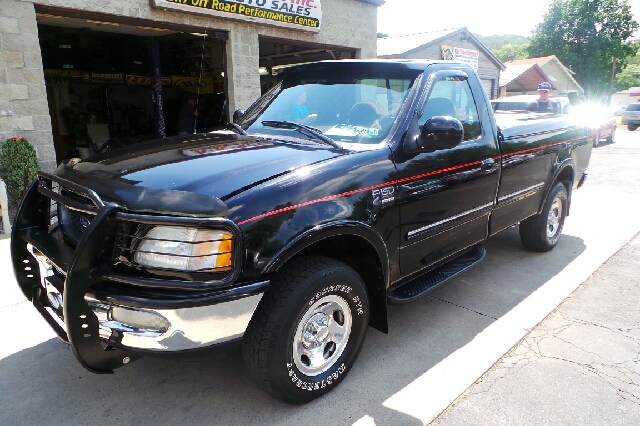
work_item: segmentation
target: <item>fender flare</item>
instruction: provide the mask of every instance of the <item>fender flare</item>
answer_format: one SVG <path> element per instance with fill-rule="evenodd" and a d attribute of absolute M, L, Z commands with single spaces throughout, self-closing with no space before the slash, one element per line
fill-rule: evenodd
<path fill-rule="evenodd" d="M 386 245 L 381 236 L 370 226 L 360 222 L 354 221 L 342 221 L 338 222 L 329 222 L 314 227 L 300 234 L 291 240 L 280 249 L 263 268 L 260 274 L 267 274 L 277 270 L 285 263 L 299 252 L 324 239 L 341 235 L 355 235 L 364 239 L 374 248 L 378 255 L 383 271 L 383 278 L 385 283 L 385 287 L 388 287 L 390 270 L 388 253 Z"/>
<path fill-rule="evenodd" d="M 568 216 L 569 209 L 571 202 L 571 196 L 573 188 L 573 184 L 575 181 L 575 169 L 571 158 L 569 157 L 561 162 L 556 166 L 553 174 L 549 180 L 545 188 L 542 199 L 538 208 L 538 213 L 541 212 L 544 205 L 549 194 L 558 178 L 563 171 L 568 168 L 571 168 L 572 173 L 573 177 L 570 187 L 566 188 L 568 197 L 567 214 Z"/>

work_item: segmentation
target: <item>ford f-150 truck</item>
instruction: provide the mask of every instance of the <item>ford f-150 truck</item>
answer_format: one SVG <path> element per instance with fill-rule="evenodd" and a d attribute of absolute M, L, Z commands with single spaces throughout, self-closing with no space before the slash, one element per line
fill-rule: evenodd
<path fill-rule="evenodd" d="M 557 244 L 570 206 L 572 191 L 584 183 L 594 135 L 590 129 L 576 125 L 567 117 L 532 113 L 502 116 L 498 126 L 486 94 L 475 72 L 468 65 L 445 61 L 406 61 L 332 61 L 294 66 L 283 73 L 281 81 L 222 131 L 167 138 L 108 152 L 85 160 L 73 159 L 63 162 L 53 174 L 41 173 L 24 198 L 14 223 L 11 245 L 14 271 L 22 291 L 65 343 L 69 344 L 81 365 L 94 373 L 108 373 L 142 356 L 186 356 L 194 352 L 241 347 L 247 369 L 270 394 L 290 402 L 307 402 L 335 388 L 352 368 L 370 326 L 387 333 L 387 304 L 409 303 L 483 259 L 483 240 L 517 223 L 523 245 L 535 251 L 549 251 Z"/>

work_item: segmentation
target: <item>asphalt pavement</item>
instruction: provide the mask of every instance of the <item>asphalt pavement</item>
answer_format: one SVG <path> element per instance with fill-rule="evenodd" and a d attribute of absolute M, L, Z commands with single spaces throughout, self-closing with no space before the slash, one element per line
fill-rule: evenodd
<path fill-rule="evenodd" d="M 640 324 L 637 282 L 640 222 L 640 133 L 620 129 L 614 143 L 594 149 L 587 185 L 576 192 L 560 243 L 551 253 L 531 253 L 520 245 L 517 228 L 511 227 L 486 242 L 487 256 L 482 262 L 414 303 L 389 308 L 390 333 L 386 335 L 370 329 L 358 361 L 340 386 L 323 397 L 300 407 L 276 401 L 249 381 L 239 357 L 191 361 L 144 358 L 115 371 L 114 375 L 96 375 L 83 370 L 67 346 L 60 342 L 19 291 L 13 279 L 8 256 L 8 240 L 0 240 L 0 378 L 0 425 L 86 425 L 119 424 L 140 426 L 173 424 L 242 425 L 346 425 L 497 424 L 640 425 L 638 391 Z"/>

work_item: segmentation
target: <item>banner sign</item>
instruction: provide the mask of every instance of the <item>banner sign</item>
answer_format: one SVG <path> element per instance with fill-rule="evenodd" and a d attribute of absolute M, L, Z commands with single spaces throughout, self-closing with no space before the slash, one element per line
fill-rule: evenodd
<path fill-rule="evenodd" d="M 43 69 L 45 77 L 69 78 L 82 78 L 82 72 L 73 70 L 61 69 Z"/>
<path fill-rule="evenodd" d="M 186 91 L 194 93 L 206 94 L 210 94 L 214 92 L 214 82 L 212 77 L 204 77 L 201 79 L 198 77 L 194 77 L 178 76 L 174 75 L 172 78 L 172 87 L 180 89 Z"/>
<path fill-rule="evenodd" d="M 445 60 L 449 60 L 461 62 L 468 64 L 470 66 L 477 72 L 478 70 L 479 51 L 463 48 L 451 46 L 441 45 L 442 53 L 442 58 Z"/>
<path fill-rule="evenodd" d="M 160 67 L 160 49 L 158 40 L 153 40 L 148 46 L 151 70 L 151 98 L 154 109 L 155 132 L 158 138 L 166 138 L 166 128 L 164 116 L 164 105 L 162 93 L 162 77 Z"/>
<path fill-rule="evenodd" d="M 152 80 L 151 76 L 131 75 L 126 75 L 126 83 L 129 85 L 137 85 L 150 86 Z M 171 77 L 161 77 L 161 82 L 163 86 L 171 86 L 172 82 Z"/>
<path fill-rule="evenodd" d="M 211 15 L 223 18 L 233 19 L 314 32 L 319 32 L 321 23 L 321 0 L 151 0 L 153 6 L 165 9 L 170 9 Z"/>
<path fill-rule="evenodd" d="M 87 82 L 108 83 L 117 83 L 121 84 L 124 83 L 124 75 L 120 73 L 83 73 L 82 77 L 83 81 Z"/>

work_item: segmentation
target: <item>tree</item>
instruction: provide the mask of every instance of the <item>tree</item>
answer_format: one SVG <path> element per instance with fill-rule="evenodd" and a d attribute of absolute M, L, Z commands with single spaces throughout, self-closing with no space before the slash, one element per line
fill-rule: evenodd
<path fill-rule="evenodd" d="M 626 90 L 632 87 L 640 87 L 640 55 L 636 55 L 635 57 L 631 57 L 628 61 L 627 66 L 619 73 L 615 76 L 614 87 L 615 90 L 618 91 Z"/>
<path fill-rule="evenodd" d="M 499 60 L 506 63 L 511 60 L 527 59 L 529 56 L 528 49 L 529 41 L 528 37 L 511 34 L 484 36 L 474 34 Z"/>
<path fill-rule="evenodd" d="M 525 59 L 529 58 L 529 54 L 528 50 L 529 46 L 528 44 L 507 44 L 502 47 L 491 49 L 493 54 L 501 61 L 507 65 L 507 61 Z"/>
<path fill-rule="evenodd" d="M 497 35 L 497 34 L 489 36 L 483 36 L 474 33 L 474 37 L 475 36 L 488 48 L 493 51 L 496 49 L 500 49 L 506 45 L 522 45 L 530 43 L 528 37 L 520 35 L 512 34 Z"/>
<path fill-rule="evenodd" d="M 610 81 L 613 67 L 618 71 L 624 69 L 628 57 L 636 55 L 637 47 L 632 41 L 633 34 L 638 28 L 638 24 L 633 18 L 627 0 L 554 0 L 545 16 L 542 23 L 538 24 L 534 30 L 529 47 L 529 52 L 532 57 L 556 55 L 562 63 L 576 73 L 576 78 L 585 89 L 588 97 L 592 99 L 608 97 L 611 93 Z"/>

